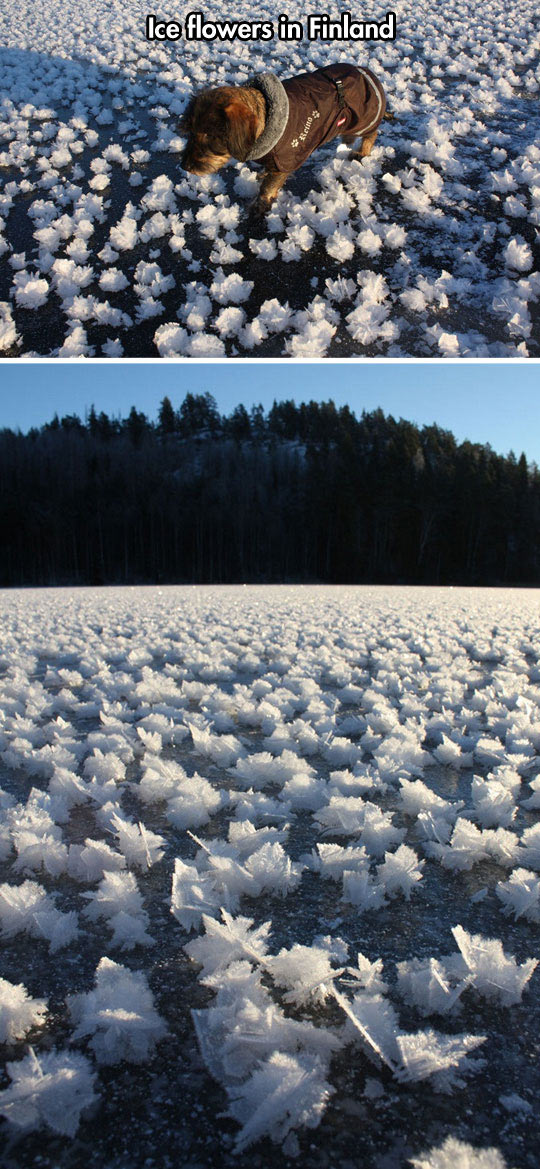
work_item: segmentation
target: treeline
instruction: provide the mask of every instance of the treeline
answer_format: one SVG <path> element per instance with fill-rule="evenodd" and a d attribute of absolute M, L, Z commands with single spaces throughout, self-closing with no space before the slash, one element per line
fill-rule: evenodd
<path fill-rule="evenodd" d="M 457 441 L 451 433 L 435 425 L 422 427 L 375 411 L 357 416 L 349 409 L 332 403 L 276 402 L 266 414 L 260 405 L 249 412 L 242 406 L 222 417 L 211 394 L 187 394 L 177 409 L 165 396 L 155 422 L 134 407 L 126 418 L 113 418 L 92 408 L 84 420 L 73 413 L 26 434 L 0 430 L 0 580 L 1 586 L 112 583 L 285 581 L 502 584 L 534 584 L 540 582 L 540 472 L 524 458 L 497 455 L 489 446 Z"/>

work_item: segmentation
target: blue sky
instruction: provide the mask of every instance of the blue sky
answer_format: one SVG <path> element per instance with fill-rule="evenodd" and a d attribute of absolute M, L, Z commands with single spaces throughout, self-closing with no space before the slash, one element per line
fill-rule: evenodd
<path fill-rule="evenodd" d="M 454 432 L 457 438 L 488 443 L 500 453 L 525 451 L 528 459 L 540 462 L 540 364 L 530 363 L 419 364 L 415 363 L 249 363 L 137 364 L 126 362 L 97 364 L 3 364 L 0 394 L 0 426 L 26 431 L 58 414 L 77 413 L 82 417 L 93 402 L 98 411 L 125 416 L 133 404 L 153 418 L 165 393 L 178 406 L 187 392 L 212 392 L 222 413 L 229 413 L 240 401 L 248 408 L 260 401 L 268 409 L 274 399 L 292 398 L 296 401 L 333 399 L 338 405 L 347 403 L 357 414 L 380 406 L 385 412 L 422 424 L 434 422 Z"/>

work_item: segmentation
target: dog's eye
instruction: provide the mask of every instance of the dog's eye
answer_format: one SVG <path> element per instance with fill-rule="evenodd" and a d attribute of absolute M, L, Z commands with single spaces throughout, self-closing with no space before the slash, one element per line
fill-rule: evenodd
<path fill-rule="evenodd" d="M 182 129 L 190 130 L 192 126 L 193 116 L 192 108 L 188 105 L 184 111 L 180 116 L 179 121 L 179 127 Z"/>

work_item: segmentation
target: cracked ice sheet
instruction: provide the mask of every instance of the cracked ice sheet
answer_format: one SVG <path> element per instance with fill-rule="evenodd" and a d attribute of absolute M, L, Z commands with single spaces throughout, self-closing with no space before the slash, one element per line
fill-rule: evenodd
<path fill-rule="evenodd" d="M 444 6 L 397 4 L 397 41 L 339 46 L 318 42 L 148 43 L 144 37 L 146 3 L 91 0 L 53 0 L 46 6 L 0 0 L 0 161 L 6 182 L 0 200 L 0 349 L 9 356 L 288 357 L 360 356 L 477 357 L 537 356 L 540 282 L 534 263 L 534 243 L 540 221 L 539 40 L 515 31 L 532 25 L 534 0 L 518 0 L 511 10 L 502 0 L 452 0 Z M 180 170 L 178 118 L 194 88 L 245 83 L 255 67 L 286 77 L 345 56 L 352 62 L 371 64 L 385 85 L 395 122 L 384 122 L 372 157 L 359 165 L 335 141 L 315 153 L 287 185 L 265 223 L 248 219 L 248 207 L 256 189 L 256 168 L 234 162 L 217 175 L 199 179 Z M 281 6 L 266 0 L 256 16 L 276 22 Z M 239 0 L 234 17 L 249 20 L 254 15 L 247 0 Z M 303 20 L 306 7 L 293 0 L 288 16 Z"/>

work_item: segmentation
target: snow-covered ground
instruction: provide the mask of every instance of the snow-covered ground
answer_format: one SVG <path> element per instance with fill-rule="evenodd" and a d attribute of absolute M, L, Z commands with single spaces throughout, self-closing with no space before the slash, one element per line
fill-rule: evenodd
<path fill-rule="evenodd" d="M 0 0 L 0 165 L 5 182 L 0 197 L 0 347 L 7 355 L 196 357 L 455 356 L 495 357 L 539 355 L 540 277 L 535 256 L 540 218 L 539 82 L 540 43 L 535 0 L 396 1 L 396 42 L 194 42 L 148 43 L 143 35 L 149 5 L 141 0 L 19 0 Z M 255 221 L 248 211 L 257 188 L 256 167 L 234 162 L 218 174 L 200 180 L 181 171 L 178 119 L 192 90 L 210 85 L 245 83 L 252 72 L 271 69 L 282 77 L 342 59 L 372 65 L 385 85 L 395 122 L 384 122 L 372 157 L 362 163 L 349 160 L 347 148 L 334 142 L 321 149 L 291 178 L 267 220 Z M 256 8 L 240 0 L 231 14 L 226 5 L 205 15 L 276 21 L 283 5 L 267 0 Z M 286 7 L 290 18 L 305 20 L 306 5 L 294 0 Z M 181 19 L 190 6 L 160 14 Z M 361 14 L 383 20 L 383 10 Z"/>
<path fill-rule="evenodd" d="M 535 591 L 284 586 L 131 588 L 15 591 L 1 593 L 0 762 L 0 1036 L 3 1058 L 0 1103 L 7 1166 L 71 1166 L 74 1137 L 79 1160 L 98 1167 L 192 1165 L 270 1165 L 278 1144 L 285 1163 L 372 1169 L 533 1168 L 536 1155 L 534 1115 L 540 1086 L 536 1050 L 539 1018 L 538 927 L 540 920 L 540 595 Z"/>

